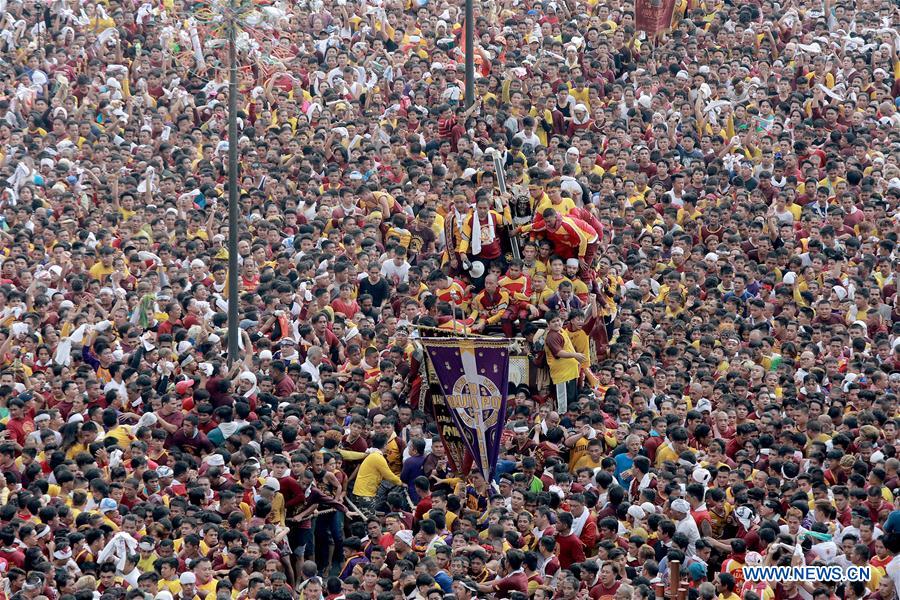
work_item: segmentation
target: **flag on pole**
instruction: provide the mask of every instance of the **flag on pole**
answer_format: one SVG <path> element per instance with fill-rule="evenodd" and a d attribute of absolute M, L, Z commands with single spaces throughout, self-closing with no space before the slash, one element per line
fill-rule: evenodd
<path fill-rule="evenodd" d="M 504 339 L 476 338 L 427 338 L 421 340 L 433 365 L 435 375 L 446 403 L 446 409 L 461 435 L 466 448 L 472 456 L 475 467 L 490 481 L 498 460 L 502 433 L 505 426 L 509 368 L 509 341 Z"/>

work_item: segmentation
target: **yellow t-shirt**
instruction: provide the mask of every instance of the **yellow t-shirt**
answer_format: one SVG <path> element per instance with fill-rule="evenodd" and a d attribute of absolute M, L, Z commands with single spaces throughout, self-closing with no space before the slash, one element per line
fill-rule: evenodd
<path fill-rule="evenodd" d="M 92 279 L 98 280 L 102 282 L 113 273 L 114 269 L 112 266 L 106 267 L 102 262 L 98 261 L 89 269 L 89 273 Z"/>
<path fill-rule="evenodd" d="M 114 437 L 121 448 L 128 448 L 129 445 L 134 438 L 129 427 L 124 425 L 117 425 L 108 431 L 105 437 Z"/>
<path fill-rule="evenodd" d="M 157 587 L 158 591 L 168 590 L 174 597 L 180 594 L 182 589 L 180 582 L 178 578 L 171 580 L 166 580 L 162 579 L 158 580 Z"/>
<path fill-rule="evenodd" d="M 198 595 L 202 598 L 215 598 L 216 594 L 217 581 L 214 578 L 205 584 L 201 585 L 197 584 L 197 589 Z"/>

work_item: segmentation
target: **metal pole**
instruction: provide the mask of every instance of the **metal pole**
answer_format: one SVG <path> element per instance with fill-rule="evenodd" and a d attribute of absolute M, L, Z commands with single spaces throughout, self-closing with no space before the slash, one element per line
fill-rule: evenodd
<path fill-rule="evenodd" d="M 466 108 L 471 107 L 475 100 L 474 79 L 475 79 L 474 62 L 474 31 L 473 0 L 466 0 L 465 5 L 465 36 L 467 41 L 465 50 L 465 102 Z"/>
<path fill-rule="evenodd" d="M 230 14 L 228 33 L 230 72 L 228 103 L 228 270 L 227 288 L 228 292 L 228 308 L 227 323 L 228 353 L 227 360 L 230 366 L 238 357 L 239 351 L 238 312 L 239 301 L 238 282 L 238 231 L 239 211 L 238 162 L 237 102 L 238 88 L 238 78 L 236 48 L 236 19 L 237 5 L 236 0 L 230 0 Z"/>

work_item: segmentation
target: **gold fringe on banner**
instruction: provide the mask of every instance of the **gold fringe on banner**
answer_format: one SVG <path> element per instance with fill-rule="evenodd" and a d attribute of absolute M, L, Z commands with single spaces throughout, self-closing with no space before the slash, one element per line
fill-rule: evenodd
<path fill-rule="evenodd" d="M 440 328 L 421 325 L 412 325 L 421 331 L 428 331 L 439 332 L 443 334 L 451 334 L 452 336 L 445 339 L 457 339 L 476 338 L 508 343 L 512 341 L 524 341 L 525 338 L 520 337 L 506 338 L 505 337 L 499 338 L 495 336 L 472 333 L 464 333 L 460 331 L 455 332 L 452 330 Z M 436 338 L 419 338 L 422 339 L 438 339 Z"/>
<path fill-rule="evenodd" d="M 426 338 L 419 338 L 419 342 L 428 347 L 459 347 L 464 343 L 472 343 L 472 338 L 457 337 L 453 338 L 438 338 L 428 337 Z M 479 345 L 483 346 L 500 347 L 508 348 L 516 340 L 507 338 L 499 339 L 489 338 L 477 338 Z"/>

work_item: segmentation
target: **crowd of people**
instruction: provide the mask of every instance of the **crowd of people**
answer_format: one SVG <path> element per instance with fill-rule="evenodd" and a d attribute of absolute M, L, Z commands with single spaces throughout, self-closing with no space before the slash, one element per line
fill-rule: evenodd
<path fill-rule="evenodd" d="M 518 600 L 897 600 L 900 580 L 898 393 L 900 389 L 900 5 L 894 0 L 676 0 L 670 28 L 649 36 L 632 0 L 485 0 L 474 4 L 473 38 L 466 38 L 462 6 L 438 0 L 283 0 L 204 3 L 179 0 L 0 0 L 0 599 L 7 600 L 427 600 L 495 598 Z M 422 337 L 511 337 L 529 368 L 511 387 L 500 455 L 489 479 L 452 461 L 436 426 Z M 871 567 L 868 582 L 748 580 L 743 566 Z M 229 298 L 227 155 L 234 143 L 239 157 L 238 296 Z M 228 137 L 228 29 L 234 24 L 239 68 L 237 139 Z M 228 306 L 239 304 L 239 355 L 227 356 Z M 465 103 L 465 49 L 475 58 L 475 103 Z"/>

